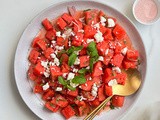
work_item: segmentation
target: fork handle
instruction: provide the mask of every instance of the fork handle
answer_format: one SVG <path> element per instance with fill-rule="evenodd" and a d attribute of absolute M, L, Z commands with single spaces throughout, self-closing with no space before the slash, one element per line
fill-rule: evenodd
<path fill-rule="evenodd" d="M 105 100 L 96 108 L 88 115 L 82 120 L 86 120 L 90 117 L 91 117 L 90 120 L 92 120 L 98 113 L 109 101 L 113 96 L 108 97 L 106 100 Z"/>

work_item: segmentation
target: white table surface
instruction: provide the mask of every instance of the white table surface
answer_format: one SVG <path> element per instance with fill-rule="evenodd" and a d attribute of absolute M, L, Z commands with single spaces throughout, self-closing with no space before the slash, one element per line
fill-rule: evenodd
<path fill-rule="evenodd" d="M 25 28 L 30 21 L 41 11 L 49 6 L 63 0 L 0 0 L 0 59 L 0 120 L 38 120 L 39 118 L 35 115 L 31 111 L 26 105 L 21 98 L 16 86 L 14 75 L 13 67 L 15 51 L 19 40 L 22 33 Z M 159 80 L 160 74 L 160 21 L 151 26 L 145 26 L 138 23 L 134 18 L 132 14 L 132 7 L 134 0 L 101 0 L 102 2 L 107 4 L 117 9 L 121 12 L 127 16 L 134 22 L 142 36 L 144 42 L 147 50 L 148 58 L 148 73 L 146 77 L 146 80 L 144 88 L 142 91 L 141 95 L 136 103 L 132 109 L 122 120 L 160 120 L 160 78 Z"/>

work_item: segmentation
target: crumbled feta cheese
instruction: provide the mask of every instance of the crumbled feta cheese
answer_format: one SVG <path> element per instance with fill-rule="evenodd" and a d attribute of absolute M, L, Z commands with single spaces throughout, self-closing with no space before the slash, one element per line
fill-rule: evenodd
<path fill-rule="evenodd" d="M 79 99 L 79 101 L 87 100 L 87 98 L 85 98 L 82 96 L 77 96 L 77 99 Z"/>
<path fill-rule="evenodd" d="M 105 54 L 106 55 L 108 55 L 109 51 L 109 49 L 106 49 Z"/>
<path fill-rule="evenodd" d="M 71 45 L 71 41 L 69 41 L 68 44 L 69 48 Z"/>
<path fill-rule="evenodd" d="M 99 56 L 98 60 L 103 61 L 104 61 L 104 57 L 103 56 Z"/>
<path fill-rule="evenodd" d="M 70 72 L 68 75 L 67 80 L 70 80 L 74 78 L 75 74 Z"/>
<path fill-rule="evenodd" d="M 86 69 L 89 70 L 90 68 L 90 66 L 87 66 Z"/>
<path fill-rule="evenodd" d="M 62 87 L 57 87 L 55 91 L 62 91 Z"/>
<path fill-rule="evenodd" d="M 59 30 L 57 33 L 56 31 L 56 36 L 59 37 L 61 37 L 61 32 Z"/>
<path fill-rule="evenodd" d="M 84 30 L 78 30 L 78 32 L 84 33 Z"/>
<path fill-rule="evenodd" d="M 43 90 L 47 90 L 49 88 L 49 84 L 47 82 L 46 84 L 42 86 Z"/>
<path fill-rule="evenodd" d="M 88 85 L 86 82 L 85 84 L 86 88 Z"/>
<path fill-rule="evenodd" d="M 97 95 L 98 88 L 97 87 L 95 83 L 94 83 L 92 87 L 92 91 L 91 92 L 92 96 L 96 97 Z"/>
<path fill-rule="evenodd" d="M 91 76 L 90 78 L 89 76 L 89 80 L 92 80 Z"/>
<path fill-rule="evenodd" d="M 74 63 L 74 65 L 79 65 L 80 63 L 80 59 L 77 57 Z"/>
<path fill-rule="evenodd" d="M 54 66 L 55 64 L 53 62 L 49 62 L 49 66 Z"/>
<path fill-rule="evenodd" d="M 112 67 L 112 70 L 118 72 L 116 73 L 121 73 L 121 69 L 118 67 Z"/>
<path fill-rule="evenodd" d="M 50 53 L 51 58 L 56 58 L 56 56 L 53 52 L 51 55 Z"/>
<path fill-rule="evenodd" d="M 60 63 L 58 58 L 54 58 L 54 63 L 57 67 L 58 65 L 59 67 Z"/>
<path fill-rule="evenodd" d="M 54 44 L 57 42 L 53 40 L 52 39 L 51 43 Z"/>
<path fill-rule="evenodd" d="M 121 52 L 123 55 L 127 55 L 126 54 L 128 50 L 128 48 L 126 47 L 122 49 Z"/>
<path fill-rule="evenodd" d="M 65 79 L 68 73 L 64 73 L 62 75 Z"/>
<path fill-rule="evenodd" d="M 54 47 L 58 50 L 63 50 L 64 48 L 64 46 L 56 46 Z"/>
<path fill-rule="evenodd" d="M 108 82 L 108 86 L 112 86 L 117 84 L 117 80 L 115 79 L 113 79 Z"/>
<path fill-rule="evenodd" d="M 99 23 L 96 23 L 94 26 L 95 29 L 96 27 L 98 31 L 100 27 Z"/>
<path fill-rule="evenodd" d="M 100 18 L 100 22 L 103 23 L 107 21 L 106 18 L 105 19 L 102 15 Z"/>
<path fill-rule="evenodd" d="M 87 43 L 89 43 L 95 40 L 93 39 L 87 39 Z"/>
<path fill-rule="evenodd" d="M 99 70 L 102 70 L 102 67 L 99 67 Z"/>
<path fill-rule="evenodd" d="M 46 78 L 47 78 L 51 75 L 47 72 L 45 72 L 43 73 Z"/>
<path fill-rule="evenodd" d="M 58 50 L 56 48 L 55 52 L 56 56 L 58 54 Z"/>
<path fill-rule="evenodd" d="M 115 23 L 113 19 L 109 18 L 108 21 L 108 27 L 114 27 L 115 25 Z"/>
<path fill-rule="evenodd" d="M 102 42 L 104 39 L 103 34 L 99 31 L 94 35 L 94 39 L 95 38 L 97 43 Z"/>
<path fill-rule="evenodd" d="M 44 62 L 46 61 L 41 61 L 41 65 L 45 68 L 49 67 L 48 66 L 48 61 Z"/>
<path fill-rule="evenodd" d="M 74 68 L 73 69 L 72 71 L 76 73 L 78 72 L 78 69 Z"/>
<path fill-rule="evenodd" d="M 64 34 L 63 33 L 61 37 L 65 39 L 67 36 Z"/>

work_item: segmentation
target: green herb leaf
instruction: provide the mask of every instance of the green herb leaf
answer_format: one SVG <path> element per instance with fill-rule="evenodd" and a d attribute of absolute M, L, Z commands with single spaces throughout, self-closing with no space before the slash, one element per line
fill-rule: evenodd
<path fill-rule="evenodd" d="M 111 109 L 115 109 L 115 105 L 114 107 L 111 103 L 110 107 Z"/>
<path fill-rule="evenodd" d="M 84 68 L 83 68 L 79 70 L 78 73 L 82 74 L 86 74 L 84 73 L 88 72 L 88 69 Z"/>
<path fill-rule="evenodd" d="M 78 51 L 83 49 L 83 46 L 79 46 L 77 47 L 74 46 L 70 47 L 67 51 L 68 56 L 69 55 L 73 53 L 74 51 Z"/>
<path fill-rule="evenodd" d="M 84 76 L 82 75 L 78 75 L 80 76 L 75 76 L 72 80 L 72 82 L 78 84 L 82 84 L 86 82 L 86 80 Z"/>
<path fill-rule="evenodd" d="M 60 50 L 62 51 L 58 52 L 57 57 L 59 57 L 64 53 L 66 53 L 66 51 L 64 50 Z"/>
<path fill-rule="evenodd" d="M 95 50 L 96 46 L 95 42 L 93 41 L 91 42 L 90 42 L 87 48 L 88 52 L 89 50 L 90 52 Z"/>
<path fill-rule="evenodd" d="M 60 83 L 65 86 L 66 85 L 68 84 L 66 82 L 61 75 L 60 77 L 59 75 L 58 79 L 59 83 Z"/>
<path fill-rule="evenodd" d="M 67 84 L 67 88 L 73 91 L 75 91 L 77 89 Z"/>
<path fill-rule="evenodd" d="M 90 72 L 94 71 L 93 70 L 93 66 L 95 59 L 93 58 L 91 58 L 89 64 L 90 68 Z"/>
<path fill-rule="evenodd" d="M 76 55 L 74 52 L 69 56 L 68 65 L 71 66 L 74 64 L 74 63 L 77 57 L 77 53 Z"/>

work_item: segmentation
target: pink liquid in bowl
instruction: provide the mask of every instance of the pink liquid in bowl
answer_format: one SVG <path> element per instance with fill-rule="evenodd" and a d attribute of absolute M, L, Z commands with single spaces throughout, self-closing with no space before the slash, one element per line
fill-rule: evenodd
<path fill-rule="evenodd" d="M 144 23 L 148 23 L 153 21 L 156 17 L 158 13 L 158 8 L 155 2 L 153 1 L 155 0 L 139 0 L 135 7 L 135 8 L 134 12 L 135 10 L 135 15 L 137 18 L 139 20 Z"/>

